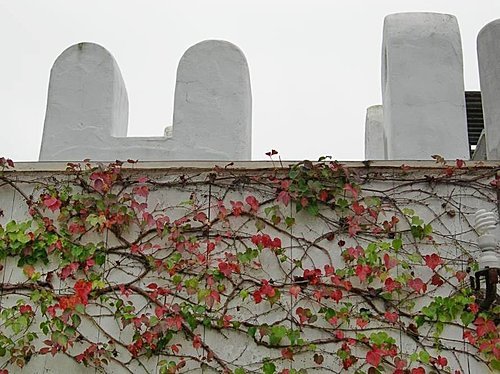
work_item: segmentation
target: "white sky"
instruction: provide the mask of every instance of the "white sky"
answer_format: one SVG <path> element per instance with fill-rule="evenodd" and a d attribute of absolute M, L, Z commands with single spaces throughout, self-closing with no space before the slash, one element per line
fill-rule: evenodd
<path fill-rule="evenodd" d="M 284 159 L 315 159 L 323 155 L 330 155 L 339 160 L 363 159 L 365 110 L 369 106 L 381 103 L 380 84 L 380 56 L 383 20 L 386 14 L 408 11 L 432 11 L 454 14 L 458 19 L 462 33 L 466 90 L 479 89 L 475 40 L 480 29 L 488 22 L 500 16 L 500 1 L 496 0 L 341 0 L 141 0 L 91 0 L 79 1 L 57 0 L 0 0 L 0 155 L 19 161 L 37 160 L 43 127 L 49 74 L 53 61 L 68 46 L 83 41 L 91 41 L 102 45 L 113 54 L 119 65 L 128 90 L 130 109 L 128 134 L 132 136 L 160 136 L 172 120 L 173 96 L 177 63 L 185 50 L 193 44 L 206 39 L 223 39 L 238 45 L 246 55 L 250 69 L 253 99 L 253 159 L 266 159 L 264 153 L 273 148 L 278 150 Z"/>

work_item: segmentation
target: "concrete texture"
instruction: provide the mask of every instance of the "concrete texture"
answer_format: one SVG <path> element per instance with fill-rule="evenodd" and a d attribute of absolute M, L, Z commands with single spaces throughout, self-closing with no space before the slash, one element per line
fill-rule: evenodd
<path fill-rule="evenodd" d="M 401 13 L 387 16 L 384 25 L 382 60 L 382 85 L 385 133 L 387 141 L 387 159 L 430 159 L 431 155 L 438 154 L 447 159 L 469 159 L 464 91 L 462 49 L 459 28 L 456 18 L 450 15 L 430 13 Z"/>
<path fill-rule="evenodd" d="M 495 20 L 484 27 L 480 32 L 477 39 L 478 59 L 479 65 L 480 81 L 482 96 L 483 110 L 485 129 L 486 157 L 490 160 L 496 160 L 500 159 L 500 73 L 500 20 Z"/>
<path fill-rule="evenodd" d="M 383 160 L 387 159 L 386 150 L 386 142 L 384 130 L 384 122 L 383 105 L 376 105 L 368 108 L 366 113 L 365 134 L 365 160 Z"/>
<path fill-rule="evenodd" d="M 90 43 L 81 43 L 70 47 L 59 56 L 51 71 L 46 116 L 40 154 L 40 161 L 76 161 L 88 158 L 95 160 L 137 159 L 142 160 L 249 160 L 251 156 L 251 95 L 248 68 L 244 54 L 235 46 L 225 41 L 205 41 L 190 48 L 181 59 L 178 70 L 175 102 L 173 135 L 160 137 L 126 137 L 128 122 L 128 101 L 125 86 L 119 69 L 112 55 L 101 46 Z"/>
<path fill-rule="evenodd" d="M 251 159 L 251 96 L 249 72 L 245 57 L 239 48 L 230 43 L 222 41 L 204 41 L 188 49 L 181 59 L 178 67 L 174 107 L 173 138 L 182 141 L 184 146 L 190 149 L 206 150 L 216 155 L 221 155 L 216 159 L 247 160 Z"/>
<path fill-rule="evenodd" d="M 49 85 L 46 115 L 40 154 L 40 160 L 82 160 L 87 157 L 95 158 L 97 151 L 109 151 L 111 137 L 123 137 L 127 135 L 128 115 L 128 99 L 124 83 L 119 69 L 112 55 L 105 49 L 97 44 L 89 43 L 79 43 L 68 48 L 57 58 L 51 70 Z"/>

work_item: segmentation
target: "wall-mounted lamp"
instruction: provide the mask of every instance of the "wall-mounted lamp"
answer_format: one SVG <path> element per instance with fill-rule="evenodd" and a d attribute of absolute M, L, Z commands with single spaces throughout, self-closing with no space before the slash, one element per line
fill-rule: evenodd
<path fill-rule="evenodd" d="M 496 226 L 497 222 L 497 218 L 495 213 L 481 209 L 476 212 L 475 217 L 475 228 L 479 235 L 478 241 L 478 245 L 481 251 L 478 261 L 479 269 L 475 274 L 475 278 L 471 278 L 471 284 L 477 295 L 480 295 L 481 283 L 481 278 L 484 278 L 484 282 L 486 287 L 486 292 L 484 298 L 481 297 L 477 300 L 481 310 L 487 310 L 495 301 L 497 297 L 497 284 L 499 283 L 500 267 L 500 253 L 496 251 L 497 242 L 496 237 L 490 233 Z"/>

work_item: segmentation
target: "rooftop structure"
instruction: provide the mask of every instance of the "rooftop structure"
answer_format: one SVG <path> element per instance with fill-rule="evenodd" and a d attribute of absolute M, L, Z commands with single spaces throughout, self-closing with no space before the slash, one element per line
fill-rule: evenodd
<path fill-rule="evenodd" d="M 384 27 L 382 58 L 382 88 L 383 106 L 368 108 L 366 122 L 365 159 L 407 160 L 412 159 L 428 159 L 436 153 L 447 159 L 453 159 L 498 160 L 500 151 L 500 110 L 497 104 L 500 100 L 500 47 L 498 41 L 500 37 L 500 25 L 497 20 L 483 27 L 477 39 L 481 92 L 465 92 L 463 80 L 463 60 L 459 26 L 455 16 L 433 13 L 404 13 L 386 16 Z"/>

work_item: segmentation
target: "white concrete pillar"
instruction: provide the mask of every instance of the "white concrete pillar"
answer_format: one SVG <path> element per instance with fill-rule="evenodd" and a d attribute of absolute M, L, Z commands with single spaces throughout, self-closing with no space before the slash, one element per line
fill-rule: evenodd
<path fill-rule="evenodd" d="M 160 137 L 127 137 L 128 105 L 126 90 L 118 67 L 112 55 L 102 47 L 91 43 L 81 43 L 68 48 L 56 61 L 51 71 L 47 109 L 39 160 L 78 161 L 87 159 L 104 161 L 134 159 L 143 160 L 251 160 L 251 95 L 248 68 L 244 54 L 235 46 L 225 41 L 205 41 L 190 48 L 182 58 L 179 65 L 175 101 L 173 134 Z"/>
<path fill-rule="evenodd" d="M 500 160 L 500 20 L 495 20 L 484 27 L 479 34 L 477 40 L 478 57 L 484 121 L 485 129 L 486 151 L 486 156 L 488 160 Z"/>
<path fill-rule="evenodd" d="M 383 105 L 377 105 L 367 108 L 365 127 L 365 160 L 387 160 L 386 149 L 386 143 L 384 129 Z"/>
<path fill-rule="evenodd" d="M 237 46 L 224 41 L 203 41 L 188 49 L 181 59 L 178 67 L 174 107 L 173 138 L 182 140 L 188 149 L 195 148 L 210 150 L 216 154 L 220 152 L 223 159 L 229 158 L 225 154 L 231 154 L 231 158 L 237 160 L 251 160 L 251 95 L 249 71 L 245 56 Z"/>
<path fill-rule="evenodd" d="M 48 94 L 46 115 L 39 160 L 82 160 L 86 158 L 99 159 L 98 152 L 111 146 L 108 141 L 109 137 L 126 136 L 128 123 L 128 100 L 125 86 L 119 69 L 112 55 L 105 49 L 97 44 L 89 43 L 79 43 L 68 48 L 57 58 L 51 70 Z"/>
<path fill-rule="evenodd" d="M 465 98 L 463 78 L 463 60 L 460 33 L 456 18 L 450 15 L 430 13 L 401 13 L 387 16 L 384 25 L 382 65 L 382 85 L 385 133 L 387 141 L 387 159 L 430 159 L 431 155 L 438 154 L 447 159 L 469 159 L 469 154 L 466 119 Z"/>

